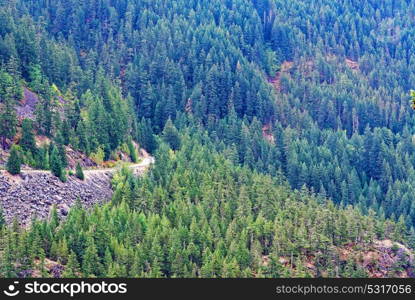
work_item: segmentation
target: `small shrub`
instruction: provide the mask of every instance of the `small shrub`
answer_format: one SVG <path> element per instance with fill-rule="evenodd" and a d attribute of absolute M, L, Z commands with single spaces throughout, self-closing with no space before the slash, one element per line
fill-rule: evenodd
<path fill-rule="evenodd" d="M 91 159 L 96 163 L 101 166 L 104 161 L 105 153 L 101 146 L 99 147 L 96 152 L 92 153 L 91 155 Z"/>

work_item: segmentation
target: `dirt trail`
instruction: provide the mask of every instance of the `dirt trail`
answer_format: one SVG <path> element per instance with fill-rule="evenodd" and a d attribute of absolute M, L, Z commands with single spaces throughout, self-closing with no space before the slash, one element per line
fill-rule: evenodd
<path fill-rule="evenodd" d="M 156 160 L 152 157 L 151 156 L 143 158 L 142 162 L 135 164 L 131 164 L 127 166 L 129 169 L 133 170 L 133 173 L 141 173 L 150 167 L 150 165 L 154 163 L 155 161 Z M 87 177 L 91 177 L 95 175 L 106 174 L 112 174 L 118 171 L 120 167 L 116 167 L 114 168 L 108 168 L 88 169 L 84 169 L 83 171 L 85 176 Z M 33 175 L 38 174 L 47 174 L 51 172 L 48 170 L 38 170 L 26 169 L 22 169 L 21 171 L 21 175 L 25 175 L 29 174 Z"/>

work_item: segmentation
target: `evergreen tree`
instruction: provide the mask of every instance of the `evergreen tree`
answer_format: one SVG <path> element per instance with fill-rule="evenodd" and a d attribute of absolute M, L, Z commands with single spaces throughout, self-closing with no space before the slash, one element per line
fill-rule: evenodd
<path fill-rule="evenodd" d="M 16 114 L 14 106 L 14 101 L 8 95 L 4 101 L 3 106 L 0 112 L 0 137 L 2 141 L 2 145 L 3 149 L 6 149 L 7 145 L 6 141 L 7 139 L 11 139 L 15 136 L 16 132 L 17 120 Z"/>
<path fill-rule="evenodd" d="M 20 174 L 21 170 L 21 164 L 22 164 L 20 151 L 18 146 L 17 145 L 13 145 L 11 149 L 10 156 L 7 163 L 7 170 L 10 174 L 15 175 Z"/>
<path fill-rule="evenodd" d="M 20 146 L 21 146 L 23 150 L 28 151 L 35 153 L 37 148 L 36 147 L 35 136 L 33 130 L 33 125 L 31 120 L 29 119 L 24 119 L 22 123 L 22 137 L 20 141 Z"/>
<path fill-rule="evenodd" d="M 64 169 L 65 168 L 68 166 L 68 162 L 66 154 L 66 150 L 63 135 L 60 133 L 59 132 L 56 138 L 56 143 L 59 154 L 60 160 L 61 158 L 61 165 Z"/>
<path fill-rule="evenodd" d="M 56 146 L 54 145 L 53 144 L 51 148 L 50 159 L 50 167 L 52 174 L 56 176 L 57 177 L 61 178 L 62 175 L 64 170 L 62 164 L 60 154 Z"/>
<path fill-rule="evenodd" d="M 70 142 L 70 128 L 68 120 L 63 120 L 61 126 L 61 130 L 60 128 L 62 140 L 63 145 L 68 146 Z"/>
<path fill-rule="evenodd" d="M 87 277 L 94 277 L 99 275 L 100 273 L 100 264 L 96 246 L 92 238 L 89 238 L 87 242 L 87 246 L 85 250 L 85 253 L 83 257 L 82 266 L 82 271 L 84 276 Z"/>
<path fill-rule="evenodd" d="M 48 273 L 47 272 L 45 263 L 46 257 L 46 255 L 44 249 L 40 248 L 42 249 L 39 249 L 39 263 L 38 268 L 40 272 L 41 276 L 41 278 L 46 278 L 48 277 Z"/>
<path fill-rule="evenodd" d="M 163 133 L 163 138 L 166 143 L 170 146 L 172 150 L 179 150 L 180 148 L 181 143 L 179 134 L 171 119 L 169 118 L 164 128 Z"/>
<path fill-rule="evenodd" d="M 81 166 L 79 162 L 78 162 L 76 166 L 76 176 L 78 179 L 83 180 L 85 179 L 84 173 Z"/>
<path fill-rule="evenodd" d="M 6 219 L 5 219 L 3 207 L 0 206 L 0 230 L 3 229 L 6 224 Z"/>
<path fill-rule="evenodd" d="M 137 152 L 133 143 L 131 139 L 130 138 L 127 140 L 127 144 L 130 155 L 131 160 L 133 163 L 137 163 L 138 161 Z"/>
<path fill-rule="evenodd" d="M 142 119 L 139 125 L 138 132 L 138 136 L 137 140 L 138 140 L 142 148 L 143 148 L 150 153 L 154 153 L 157 147 L 157 143 L 154 134 L 151 124 L 150 120 L 146 119 Z"/>
<path fill-rule="evenodd" d="M 68 261 L 65 267 L 65 269 L 62 275 L 63 278 L 78 278 L 80 275 L 80 269 L 76 254 L 75 253 L 75 252 L 71 250 L 70 255 L 69 253 Z"/>

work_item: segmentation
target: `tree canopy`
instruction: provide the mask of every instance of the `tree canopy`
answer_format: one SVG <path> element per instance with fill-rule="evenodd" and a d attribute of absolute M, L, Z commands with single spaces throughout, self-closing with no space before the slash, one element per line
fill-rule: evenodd
<path fill-rule="evenodd" d="M 60 259 L 66 267 L 64 276 L 200 277 L 367 276 L 352 258 L 335 273 L 333 263 L 337 259 L 334 250 L 354 240 L 366 245 L 377 239 L 389 238 L 412 247 L 415 221 L 415 113 L 414 83 L 415 79 L 415 28 L 412 13 L 415 2 L 408 0 L 348 1 L 314 0 L 153 0 L 39 1 L 0 1 L 0 135 L 3 151 L 13 152 L 12 144 L 19 144 L 22 163 L 41 169 L 49 169 L 64 179 L 67 165 L 66 148 L 70 147 L 101 163 L 114 157 L 124 147 L 135 162 L 135 143 L 156 156 L 157 164 L 148 176 L 138 180 L 123 170 L 114 180 L 114 196 L 111 204 L 86 212 L 78 206 L 58 228 L 54 222 L 39 223 L 18 235 L 19 243 L 30 245 L 30 257 Z M 14 276 L 35 261 L 11 251 L 13 234 L 5 227 L 2 243 L 4 251 L 2 271 L 4 276 Z M 34 93 L 38 98 L 32 120 L 23 120 L 16 109 L 23 106 L 28 93 Z M 323 257 L 313 272 L 302 265 L 310 251 Z M 37 147 L 35 138 L 40 135 L 46 136 L 50 144 Z M 20 267 L 16 271 L 12 266 L 17 260 Z"/>

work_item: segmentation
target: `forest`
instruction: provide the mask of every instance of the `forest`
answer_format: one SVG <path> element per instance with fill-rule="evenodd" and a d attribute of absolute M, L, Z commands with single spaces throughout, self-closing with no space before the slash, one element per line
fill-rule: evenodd
<path fill-rule="evenodd" d="M 415 248 L 415 115 L 411 105 L 411 88 L 415 90 L 415 2 L 408 0 L 367 0 L 363 1 L 295 0 L 85 0 L 0 0 L 0 154 L 7 153 L 6 169 L 12 174 L 19 174 L 22 166 L 48 170 L 65 182 L 68 168 L 65 149 L 69 146 L 100 162 L 113 159 L 119 149 L 131 149 L 135 142 L 156 157 L 156 163 L 146 176 L 137 179 L 124 168 L 113 179 L 114 196 L 105 205 L 88 211 L 77 205 L 63 221 L 53 209 L 49 220 L 34 220 L 28 229 L 1 221 L 0 248 L 0 274 L 5 277 L 53 276 L 62 277 L 370 277 L 378 266 L 362 267 L 360 255 L 380 240 L 391 240 L 410 249 Z M 28 90 L 40 97 L 32 117 L 19 114 L 19 104 Z M 407 258 L 401 257 L 383 276 L 399 276 L 409 268 Z M 46 136 L 51 143 L 40 147 L 35 143 L 38 136 Z M 353 249 L 346 259 L 338 253 L 351 245 Z M 55 265 L 53 272 L 44 265 Z"/>

